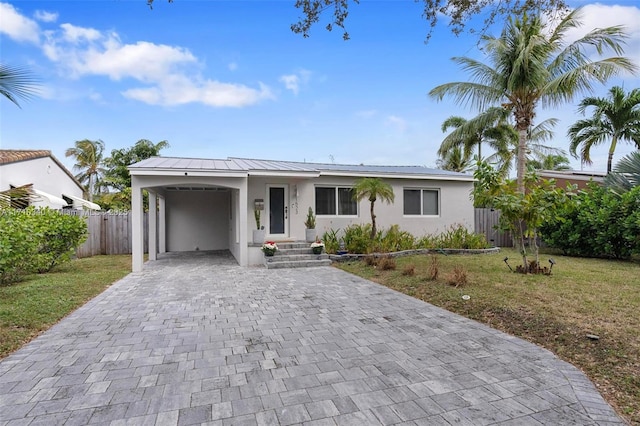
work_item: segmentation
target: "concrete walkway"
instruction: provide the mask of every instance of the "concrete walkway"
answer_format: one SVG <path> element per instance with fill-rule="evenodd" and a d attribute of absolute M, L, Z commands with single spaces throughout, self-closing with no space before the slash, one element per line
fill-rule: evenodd
<path fill-rule="evenodd" d="M 187 425 L 194 424 L 223 425 L 450 425 L 559 425 L 623 424 L 583 373 L 537 346 L 330 267 L 284 270 L 237 267 L 230 258 L 197 251 L 187 256 L 168 255 L 146 265 L 143 273 L 131 274 L 26 346 L 0 363 L 0 424 L 35 424 Z"/>

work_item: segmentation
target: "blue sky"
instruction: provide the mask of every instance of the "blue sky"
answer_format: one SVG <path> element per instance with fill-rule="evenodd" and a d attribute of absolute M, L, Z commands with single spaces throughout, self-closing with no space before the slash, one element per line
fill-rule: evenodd
<path fill-rule="evenodd" d="M 74 163 L 63 154 L 78 139 L 102 139 L 109 154 L 112 149 L 132 146 L 138 139 L 167 140 L 172 146 L 161 153 L 166 156 L 214 158 L 239 157 L 321 162 L 435 166 L 437 149 L 442 139 L 441 124 L 449 115 L 473 116 L 475 112 L 446 100 L 438 103 L 427 96 L 428 91 L 442 83 L 467 80 L 467 76 L 449 59 L 453 56 L 481 57 L 475 35 L 453 36 L 443 20 L 425 45 L 428 24 L 421 17 L 421 4 L 410 1 L 365 1 L 353 6 L 346 25 L 352 40 L 342 41 L 342 31 L 326 32 L 323 24 L 313 28 L 309 39 L 292 33 L 289 26 L 300 16 L 292 1 L 156 1 L 151 11 L 144 0 L 99 1 L 0 1 L 0 60 L 7 64 L 30 67 L 43 83 L 40 97 L 22 103 L 21 110 L 4 98 L 0 99 L 0 147 L 7 149 L 49 149 L 70 169 Z M 631 35 L 625 53 L 640 66 L 640 8 L 631 0 L 616 0 L 600 3 L 584 2 L 584 31 L 600 26 L 624 24 Z M 560 119 L 552 145 L 568 150 L 566 128 L 581 117 L 575 113 L 577 103 L 539 113 L 538 120 L 553 116 Z M 627 90 L 640 86 L 640 78 L 626 75 L 598 88 L 597 95 L 604 95 L 612 84 L 624 85 Z M 606 146 L 592 152 L 594 164 L 584 170 L 606 170 Z M 632 150 L 632 145 L 618 145 L 614 161 Z M 579 161 L 572 159 L 573 167 L 580 169 Z M 492 32 L 498 35 L 501 24 Z"/>

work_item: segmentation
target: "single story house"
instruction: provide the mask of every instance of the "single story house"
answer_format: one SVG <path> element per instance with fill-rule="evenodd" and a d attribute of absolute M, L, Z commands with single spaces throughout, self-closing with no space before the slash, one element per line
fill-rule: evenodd
<path fill-rule="evenodd" d="M 18 207 L 24 207 L 29 204 L 38 207 L 49 207 L 55 209 L 67 209 L 65 208 L 100 210 L 100 206 L 85 199 L 83 186 L 79 183 L 70 171 L 48 150 L 13 150 L 0 149 L 0 192 L 7 191 L 14 188 L 25 188 L 31 195 L 25 200 L 11 200 Z"/>
<path fill-rule="evenodd" d="M 235 158 L 221 159 L 205 159 L 153 157 L 128 166 L 132 179 L 132 237 L 133 271 L 141 271 L 143 262 L 143 189 L 149 192 L 149 206 L 157 205 L 157 213 L 149 215 L 149 260 L 155 260 L 157 253 L 183 251 L 228 249 L 242 266 L 256 265 L 262 262 L 261 241 L 253 243 L 252 230 L 257 229 L 253 211 L 259 209 L 266 240 L 287 241 L 305 239 L 305 219 L 310 206 L 316 215 L 316 230 L 319 237 L 327 230 L 340 230 L 350 225 L 370 222 L 369 203 L 366 199 L 358 203 L 352 198 L 352 187 L 357 179 L 365 177 L 381 178 L 392 186 L 396 201 L 389 205 L 379 201 L 375 205 L 378 227 L 385 228 L 395 224 L 417 236 L 440 232 L 455 224 L 461 224 L 473 232 L 475 211 L 470 196 L 474 179 L 466 174 L 415 166 L 378 166 L 327 164 Z"/>
<path fill-rule="evenodd" d="M 606 176 L 606 172 L 581 171 L 573 170 L 540 170 L 536 172 L 539 178 L 547 180 L 554 179 L 556 182 L 556 187 L 561 188 L 566 188 L 567 184 L 576 184 L 579 189 L 586 189 L 588 182 L 594 182 L 600 185 L 602 185 Z"/>

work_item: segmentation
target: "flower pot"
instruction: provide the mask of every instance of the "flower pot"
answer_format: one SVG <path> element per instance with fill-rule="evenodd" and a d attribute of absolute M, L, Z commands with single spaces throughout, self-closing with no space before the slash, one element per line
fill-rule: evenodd
<path fill-rule="evenodd" d="M 263 249 L 263 252 L 265 256 L 270 257 L 274 256 L 275 252 L 275 250 L 269 250 Z"/>
<path fill-rule="evenodd" d="M 256 229 L 257 230 L 253 230 L 253 232 L 252 239 L 254 244 L 262 244 L 265 240 L 265 234 L 266 236 L 265 230 L 261 229 L 260 230 Z"/>
<path fill-rule="evenodd" d="M 323 250 L 323 247 L 313 247 L 312 250 L 313 254 L 318 255 L 322 254 Z"/>
<path fill-rule="evenodd" d="M 305 232 L 305 241 L 308 242 L 314 242 L 316 238 L 316 231 L 313 227 L 313 229 L 306 229 Z"/>

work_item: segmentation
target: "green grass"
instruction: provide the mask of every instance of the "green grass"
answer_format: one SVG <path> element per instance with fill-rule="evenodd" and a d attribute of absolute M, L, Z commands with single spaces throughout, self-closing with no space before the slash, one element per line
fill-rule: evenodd
<path fill-rule="evenodd" d="M 584 371 L 607 400 L 630 422 L 640 424 L 640 314 L 640 263 L 546 255 L 541 257 L 541 265 L 548 265 L 549 256 L 557 260 L 551 275 L 524 275 L 510 272 L 503 260 L 507 255 L 512 268 L 518 264 L 519 257 L 516 251 L 504 250 L 499 254 L 438 256 L 439 274 L 435 281 L 428 280 L 431 257 L 427 255 L 398 258 L 396 270 L 384 271 L 357 261 L 340 265 L 342 269 L 467 317 L 528 340 L 546 348 Z M 466 271 L 468 284 L 457 287 L 447 284 L 447 279 L 456 266 Z M 415 267 L 415 275 L 402 274 L 411 266 Z M 598 341 L 587 339 L 586 334 L 594 334 L 600 337 Z M 462 295 L 470 295 L 470 300 L 463 300 Z"/>
<path fill-rule="evenodd" d="M 103 291 L 110 285 L 130 272 L 131 268 L 131 258 L 128 254 L 116 256 L 96 256 L 89 258 L 73 260 L 48 273 L 28 276 L 25 281 L 0 287 L 0 359 L 5 357 L 56 323 L 70 313 Z"/>

